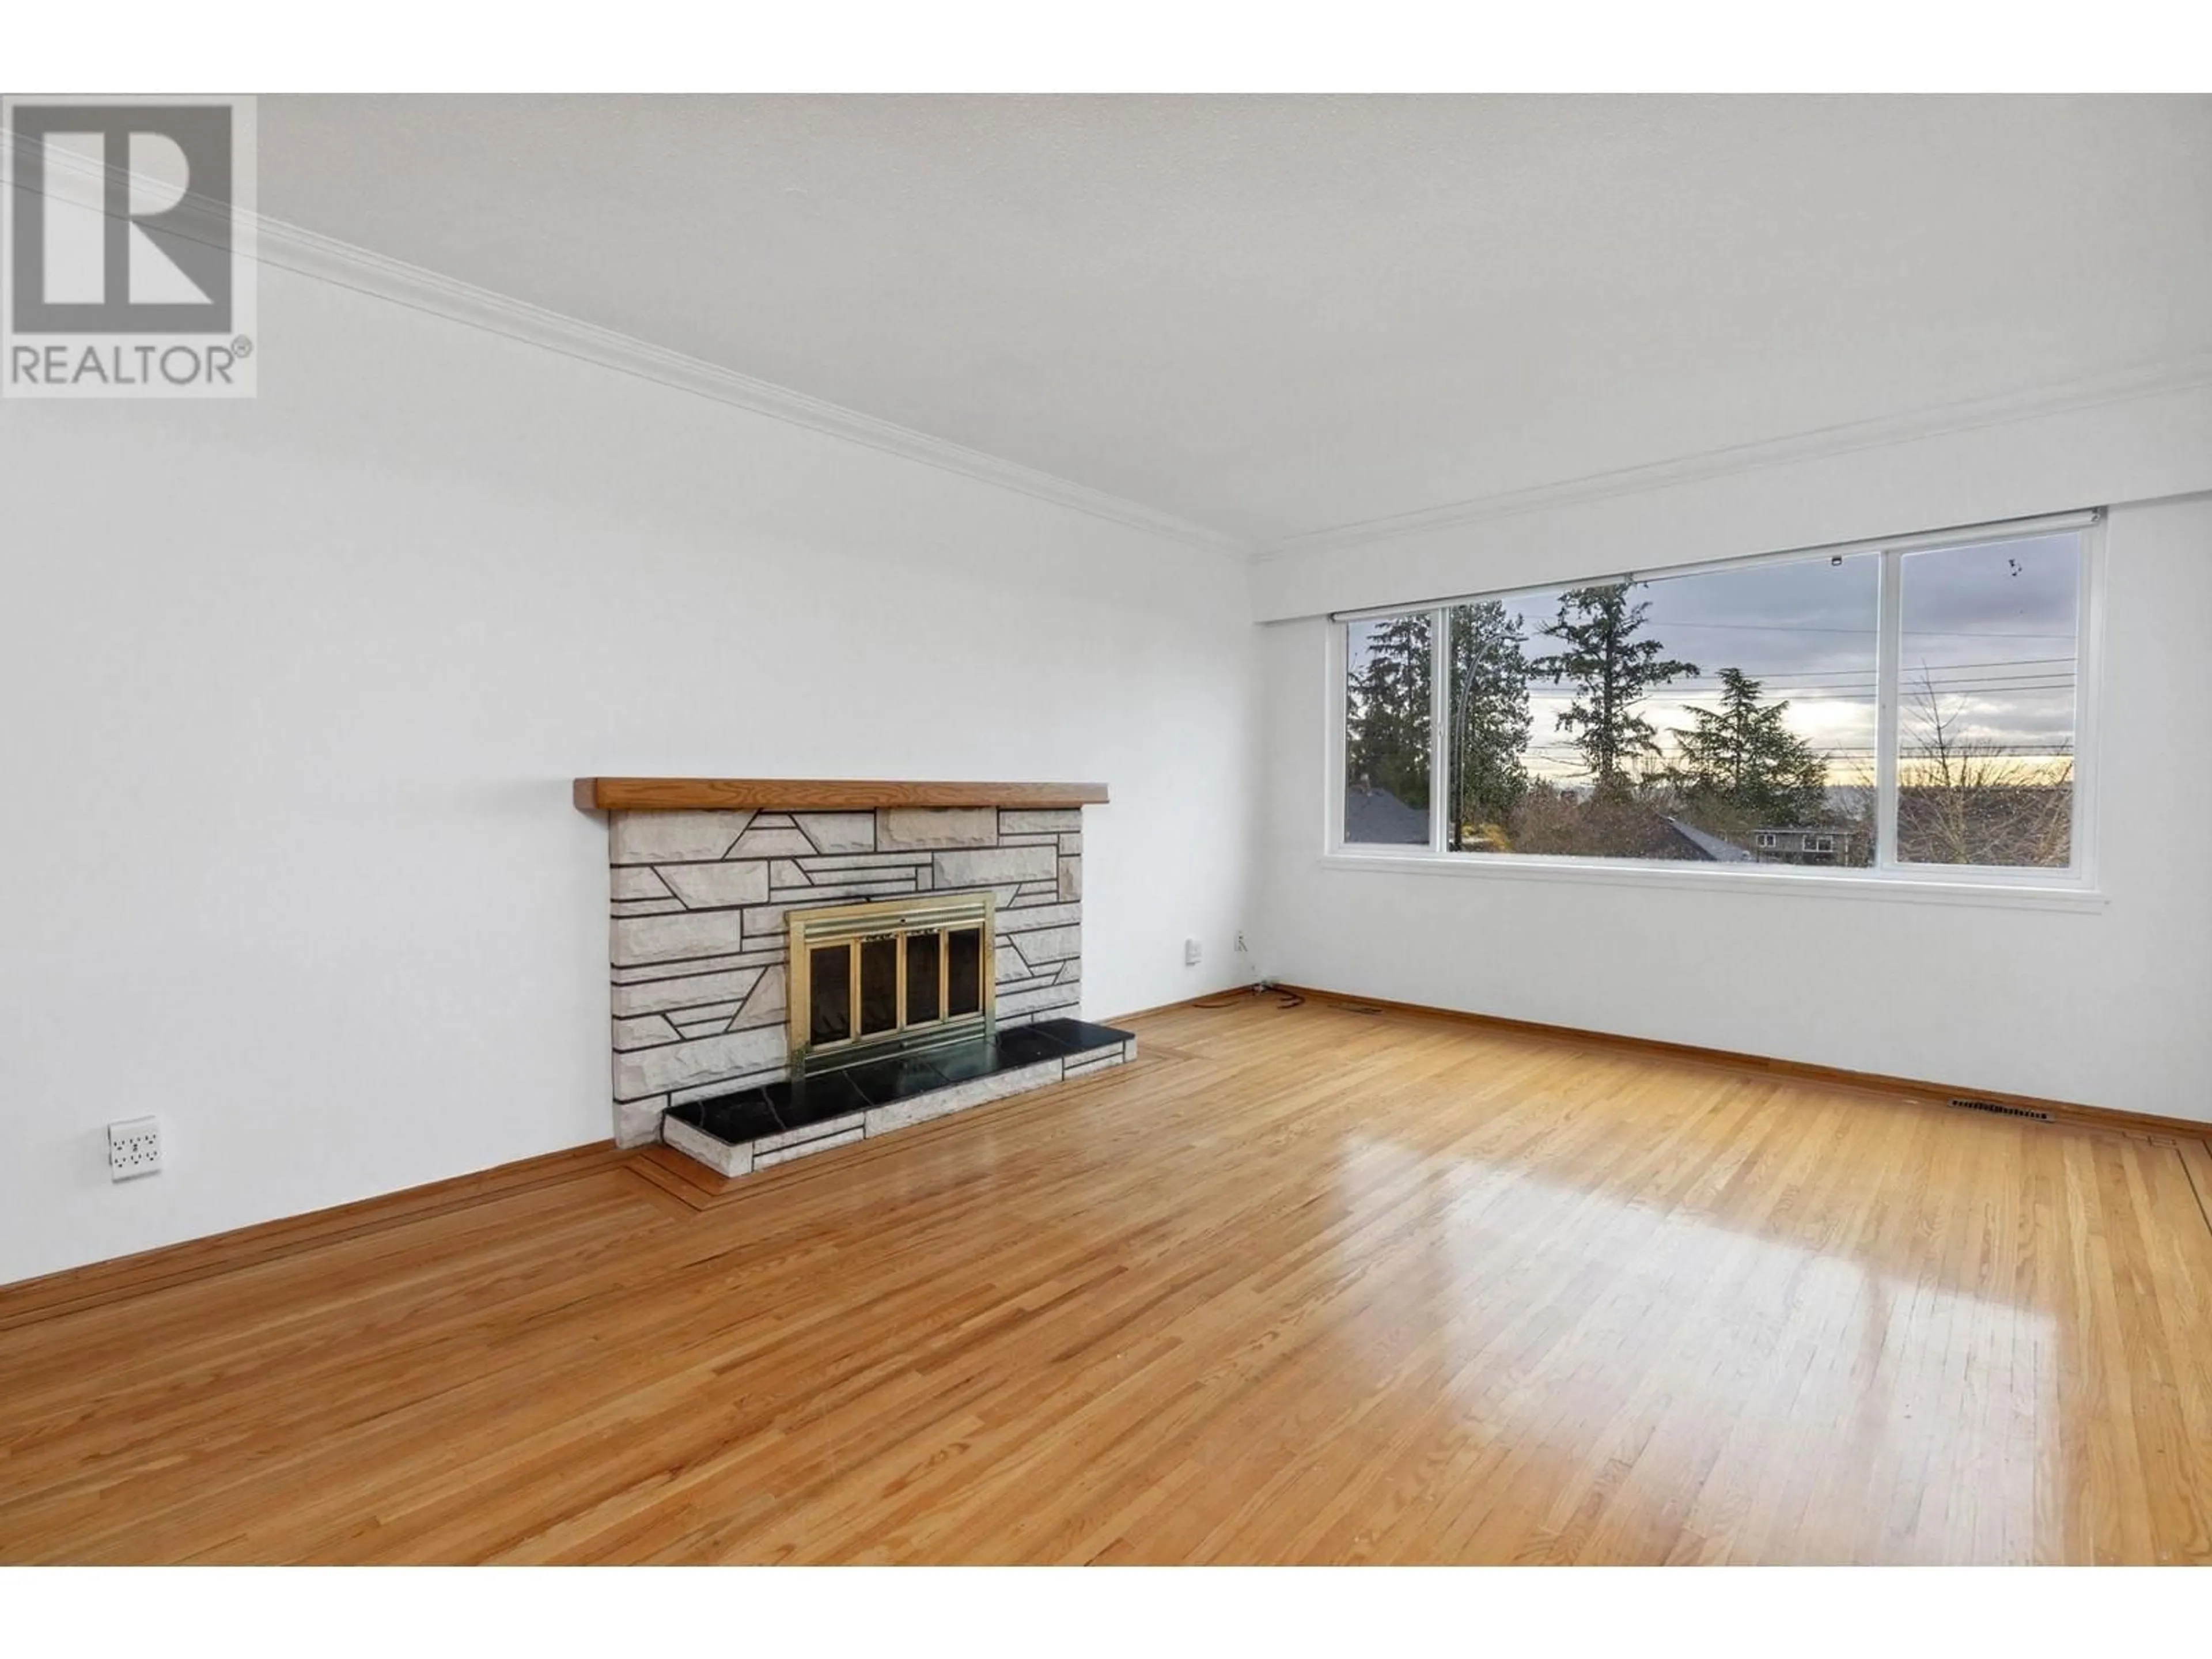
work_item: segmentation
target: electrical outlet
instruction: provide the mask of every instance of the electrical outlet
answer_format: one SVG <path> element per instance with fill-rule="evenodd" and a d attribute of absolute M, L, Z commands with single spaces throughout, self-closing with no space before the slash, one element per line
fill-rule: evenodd
<path fill-rule="evenodd" d="M 1186 965 L 1198 965 L 1201 960 L 1202 951 L 1200 942 L 1195 939 L 1186 939 L 1184 950 L 1184 957 Z"/>
<path fill-rule="evenodd" d="M 109 1163 L 112 1180 L 118 1182 L 158 1173 L 161 1168 L 161 1147 L 159 1120 L 152 1116 L 112 1123 L 107 1127 Z"/>

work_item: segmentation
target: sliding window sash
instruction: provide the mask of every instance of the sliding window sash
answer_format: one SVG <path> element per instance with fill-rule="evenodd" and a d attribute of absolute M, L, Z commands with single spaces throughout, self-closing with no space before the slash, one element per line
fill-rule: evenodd
<path fill-rule="evenodd" d="M 1880 555 L 1876 661 L 1875 872 L 1909 878 L 1956 879 L 1963 869 L 2054 884 L 2077 884 L 2094 879 L 2092 794 L 2101 649 L 2104 513 L 2101 508 L 1986 524 L 1899 538 L 1829 545 L 1630 572 L 1580 580 L 1577 586 L 1644 581 L 1737 568 L 1870 554 Z M 1897 854 L 1900 781 L 1903 560 L 1909 554 L 2068 532 L 2082 531 L 2075 641 L 2073 814 L 2070 862 L 2063 871 L 1905 864 Z M 1450 615 L 1456 605 L 1552 590 L 1557 582 L 1401 605 L 1331 612 L 1330 665 L 1334 699 L 1327 851 L 1361 851 L 1343 839 L 1346 775 L 1347 629 L 1355 622 L 1427 613 L 1431 622 L 1431 786 L 1427 852 L 1440 855 L 1449 851 L 1451 804 Z"/>
<path fill-rule="evenodd" d="M 1431 800 L 1430 805 L 1429 851 L 1440 854 L 1450 845 L 1446 830 L 1450 805 L 1448 795 L 1449 775 L 1448 765 L 1450 752 L 1449 665 L 1450 661 L 1448 608 L 1439 607 L 1431 611 Z"/>
<path fill-rule="evenodd" d="M 1875 869 L 1887 872 L 1898 866 L 1899 777 L 1900 714 L 1899 696 L 1902 640 L 1902 553 L 1886 550 L 1881 556 L 1878 586 L 1875 845 Z"/>

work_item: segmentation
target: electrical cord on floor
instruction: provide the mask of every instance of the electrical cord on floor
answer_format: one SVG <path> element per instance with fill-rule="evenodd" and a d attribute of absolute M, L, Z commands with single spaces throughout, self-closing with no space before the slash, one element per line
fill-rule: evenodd
<path fill-rule="evenodd" d="M 1273 994 L 1278 1000 L 1277 1007 L 1286 1010 L 1302 1006 L 1306 999 L 1298 993 L 1263 982 L 1249 987 L 1195 1000 L 1188 1006 L 1198 1009 L 1225 1009 L 1245 1002 L 1255 997 Z"/>

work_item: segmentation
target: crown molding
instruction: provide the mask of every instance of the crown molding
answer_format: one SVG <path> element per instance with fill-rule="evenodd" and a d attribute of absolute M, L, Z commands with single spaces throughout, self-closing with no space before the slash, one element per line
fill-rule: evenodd
<path fill-rule="evenodd" d="M 915 430 L 257 213 L 239 213 L 234 245 L 261 263 L 959 475 L 1255 566 L 1381 544 L 1578 504 L 1654 491 L 1959 433 L 2212 386 L 2212 351 L 2110 370 L 2038 387 L 1683 455 L 1263 541 L 1223 532 L 1000 457 Z M 0 142 L 0 183 L 14 183 L 11 146 Z M 183 199 L 212 210 L 228 211 L 192 191 Z M 64 155 L 64 165 L 103 173 Z"/>
<path fill-rule="evenodd" d="M 264 216 L 257 216 L 253 246 L 259 262 L 627 374 L 963 476 L 1207 551 L 1245 559 L 1253 550 L 1248 540 L 1043 471 L 882 419 L 570 316 Z"/>
<path fill-rule="evenodd" d="M 1256 565 L 1353 549 L 1586 502 L 1643 493 L 2114 404 L 2197 390 L 2212 385 L 2212 351 L 2094 374 L 2017 392 L 1942 405 L 1906 415 L 1879 417 L 1743 445 L 1725 447 L 1274 539 L 1260 546 L 1250 556 Z"/>
<path fill-rule="evenodd" d="M 1244 560 L 1253 552 L 1253 542 L 1080 483 L 882 419 L 261 214 L 240 210 L 189 190 L 180 201 L 214 219 L 229 221 L 237 253 L 271 266 L 956 474 L 1200 549 Z M 129 171 L 49 150 L 46 160 L 88 178 Z M 0 183 L 15 184 L 14 145 L 0 142 Z M 191 236 L 188 220 L 175 234 Z"/>

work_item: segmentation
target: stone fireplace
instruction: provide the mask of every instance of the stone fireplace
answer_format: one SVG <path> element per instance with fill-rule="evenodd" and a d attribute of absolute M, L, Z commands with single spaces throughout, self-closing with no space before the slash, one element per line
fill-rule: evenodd
<path fill-rule="evenodd" d="M 1074 1019 L 1081 999 L 1082 805 L 1103 802 L 1103 787 L 1076 785 L 869 785 L 799 781 L 585 779 L 577 785 L 578 805 L 609 814 L 613 1107 L 617 1141 L 629 1147 L 664 1139 L 731 1174 L 1127 1057 L 1134 1040 Z M 715 1139 L 715 1129 L 748 1133 L 737 1143 Z"/>

